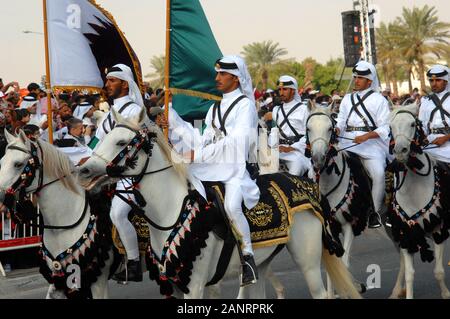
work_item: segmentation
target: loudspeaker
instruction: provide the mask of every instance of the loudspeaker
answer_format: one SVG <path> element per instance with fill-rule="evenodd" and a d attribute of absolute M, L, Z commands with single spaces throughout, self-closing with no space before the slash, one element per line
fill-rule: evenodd
<path fill-rule="evenodd" d="M 361 58 L 361 52 L 363 48 L 361 27 L 360 18 L 360 11 L 347 11 L 341 13 L 342 17 L 343 31 L 343 41 L 344 47 L 345 67 L 353 67 Z M 375 34 L 373 26 L 370 29 L 370 35 L 371 39 L 372 49 L 373 64 L 375 65 L 377 61 L 376 56 Z M 373 17 L 369 17 L 370 20 Z"/>

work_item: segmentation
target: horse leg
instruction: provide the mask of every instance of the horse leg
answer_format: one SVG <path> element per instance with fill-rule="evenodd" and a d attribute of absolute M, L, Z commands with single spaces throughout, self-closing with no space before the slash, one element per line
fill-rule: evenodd
<path fill-rule="evenodd" d="M 400 266 L 396 282 L 389 299 L 397 299 L 403 297 L 404 297 L 405 293 L 403 285 L 403 283 L 405 276 L 405 263 L 403 254 L 400 254 Z"/>
<path fill-rule="evenodd" d="M 67 299 L 63 291 L 59 290 L 57 290 L 53 284 L 50 284 L 47 292 L 46 299 Z"/>
<path fill-rule="evenodd" d="M 413 293 L 414 275 L 415 271 L 414 268 L 413 259 L 413 255 L 408 253 L 406 249 L 401 249 L 401 254 L 403 255 L 405 267 L 405 272 L 406 294 L 406 298 L 409 299 L 413 299 Z"/>
<path fill-rule="evenodd" d="M 109 297 L 108 288 L 108 274 L 106 273 L 106 269 L 110 268 L 109 267 L 103 269 L 102 274 L 98 277 L 96 282 L 91 285 L 92 298 L 95 299 L 106 299 Z"/>
<path fill-rule="evenodd" d="M 270 265 L 267 270 L 266 277 L 272 285 L 276 293 L 277 299 L 285 299 L 285 289 L 283 285 L 276 275 L 273 273 L 272 268 Z"/>
<path fill-rule="evenodd" d="M 450 299 L 450 293 L 445 283 L 445 271 L 443 265 L 443 256 L 445 244 L 445 242 L 440 244 L 435 244 L 435 266 L 434 273 L 436 280 L 437 280 L 441 290 L 441 295 L 443 299 Z"/>
<path fill-rule="evenodd" d="M 220 282 L 214 285 L 205 287 L 205 295 L 206 299 L 219 299 L 221 296 L 221 284 Z"/>
<path fill-rule="evenodd" d="M 325 299 L 327 296 L 322 280 L 320 267 L 322 252 L 322 226 L 320 221 L 310 211 L 296 213 L 293 217 L 293 225 L 291 229 L 291 238 L 287 245 L 287 247 L 291 255 L 295 262 L 302 271 L 305 277 L 311 296 L 315 299 Z"/>

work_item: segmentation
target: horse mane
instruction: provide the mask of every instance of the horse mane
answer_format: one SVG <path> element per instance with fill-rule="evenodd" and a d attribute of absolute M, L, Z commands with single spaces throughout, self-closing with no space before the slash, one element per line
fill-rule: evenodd
<path fill-rule="evenodd" d="M 187 167 L 182 157 L 175 151 L 173 149 L 167 141 L 165 136 L 159 126 L 148 120 L 144 122 L 148 129 L 148 131 L 156 136 L 155 140 L 162 152 L 165 157 L 173 166 L 178 175 L 184 180 L 188 179 L 187 178 Z M 119 121 L 137 131 L 141 129 L 141 123 L 136 123 L 135 121 L 131 121 L 122 117 Z"/>
<path fill-rule="evenodd" d="M 41 149 L 43 154 L 43 169 L 45 173 L 49 175 L 50 178 L 56 179 L 60 178 L 63 184 L 67 189 L 72 191 L 78 194 L 80 189 L 77 185 L 76 180 L 73 176 L 74 165 L 70 160 L 64 153 L 60 151 L 54 146 L 42 140 L 38 140 L 37 142 Z"/>

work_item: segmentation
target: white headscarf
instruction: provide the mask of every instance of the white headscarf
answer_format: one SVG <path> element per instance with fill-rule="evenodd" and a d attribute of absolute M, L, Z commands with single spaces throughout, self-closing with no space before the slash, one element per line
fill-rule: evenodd
<path fill-rule="evenodd" d="M 449 74 L 450 70 L 447 66 L 439 65 L 433 65 L 427 73 L 428 80 L 429 79 L 431 79 L 435 77 L 437 79 L 441 79 L 447 82 L 447 86 L 445 90 L 450 91 Z"/>
<path fill-rule="evenodd" d="M 361 61 L 357 63 L 353 69 L 353 77 L 361 77 L 366 78 L 372 81 L 371 88 L 373 90 L 377 92 L 381 91 L 380 90 L 380 85 L 375 67 L 374 65 L 366 61 Z"/>
<path fill-rule="evenodd" d="M 38 99 L 33 96 L 27 95 L 29 96 L 24 96 L 19 108 L 20 109 L 27 109 L 38 103 Z"/>
<path fill-rule="evenodd" d="M 215 68 L 216 72 L 224 72 L 229 73 L 238 77 L 239 79 L 241 92 L 254 103 L 255 101 L 252 85 L 252 81 L 246 65 L 244 60 L 239 56 L 232 55 L 228 55 L 223 57 L 217 61 Z"/>
<path fill-rule="evenodd" d="M 113 77 L 128 82 L 129 88 L 129 96 L 133 102 L 140 106 L 144 105 L 141 93 L 138 86 L 134 80 L 133 74 L 131 70 L 127 65 L 121 64 L 117 64 L 112 67 L 107 75 L 107 78 Z"/>
<path fill-rule="evenodd" d="M 76 108 L 73 113 L 73 116 L 81 120 L 83 120 L 83 118 L 85 115 L 93 106 L 91 103 L 87 102 L 81 102 Z"/>
<path fill-rule="evenodd" d="M 302 101 L 300 96 L 298 92 L 298 84 L 295 78 L 292 77 L 287 75 L 284 75 L 280 77 L 277 84 L 279 88 L 280 87 L 289 88 L 294 89 L 295 93 L 294 98 L 295 101 L 300 102 Z"/>

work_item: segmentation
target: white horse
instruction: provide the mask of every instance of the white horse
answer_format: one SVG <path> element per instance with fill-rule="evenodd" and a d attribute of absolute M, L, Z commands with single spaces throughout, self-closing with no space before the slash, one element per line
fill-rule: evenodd
<path fill-rule="evenodd" d="M 356 174 L 361 175 L 361 172 L 354 172 L 349 164 L 350 159 L 348 154 L 344 151 L 336 151 L 337 138 L 334 134 L 334 125 L 331 115 L 331 108 L 317 108 L 313 107 L 307 122 L 307 142 L 310 148 L 312 162 L 318 176 L 320 189 L 321 193 L 327 198 L 331 209 L 331 227 L 335 236 L 339 236 L 339 232 L 343 234 L 343 247 L 345 251 L 342 257 L 343 261 L 348 268 L 349 266 L 349 258 L 354 237 L 359 235 L 365 230 L 367 222 L 367 214 L 372 202 L 368 179 L 363 176 L 356 176 Z M 333 298 L 334 294 L 330 281 L 328 279 L 328 290 L 329 298 Z M 365 291 L 365 286 L 361 283 L 361 290 Z"/>
<path fill-rule="evenodd" d="M 174 229 L 167 225 L 176 225 L 183 207 L 183 201 L 189 193 L 186 168 L 180 159 L 174 154 L 157 127 L 147 128 L 157 138 L 149 155 L 142 148 L 133 157 L 126 160 L 116 161 L 130 142 L 143 136 L 140 130 L 145 117 L 144 111 L 134 119 L 126 120 L 113 110 L 113 114 L 118 124 L 106 137 L 92 157 L 81 166 L 79 172 L 80 182 L 92 191 L 102 183 L 110 183 L 111 179 L 107 175 L 107 171 L 111 173 L 111 163 L 115 162 L 121 170 L 122 176 L 141 175 L 139 189 L 146 203 L 144 208 L 146 217 L 152 221 L 150 234 L 151 238 L 152 252 L 156 257 L 162 256 L 166 241 Z M 353 286 L 351 276 L 342 262 L 336 257 L 329 254 L 327 250 L 323 248 L 322 237 L 322 223 L 311 210 L 306 210 L 292 215 L 292 225 L 290 231 L 290 239 L 286 245 L 294 260 L 304 273 L 312 298 L 326 298 L 326 293 L 321 276 L 320 263 L 322 258 L 339 293 L 344 297 L 359 298 L 359 294 Z M 206 246 L 201 249 L 199 257 L 193 261 L 190 279 L 184 295 L 187 298 L 200 298 L 204 296 L 205 284 L 213 277 L 224 242 L 211 231 L 205 240 Z M 255 249 L 255 259 L 260 268 L 260 277 L 264 276 L 269 263 L 263 263 L 270 258 L 277 246 Z M 240 261 L 235 248 L 225 276 L 237 276 L 240 268 Z M 264 298 L 265 294 L 264 280 L 259 280 L 257 284 L 251 286 L 251 297 Z M 133 168 L 126 165 L 127 162 L 134 162 Z M 136 149 L 132 146 L 130 151 Z"/>
<path fill-rule="evenodd" d="M 443 265 L 443 257 L 445 242 L 441 235 L 446 232 L 450 226 L 450 211 L 447 202 L 450 200 L 448 190 L 441 186 L 443 181 L 438 179 L 442 176 L 437 169 L 435 160 L 427 152 L 422 153 L 421 149 L 424 145 L 420 124 L 416 117 L 418 110 L 417 105 L 413 104 L 393 111 L 390 117 L 390 123 L 392 135 L 391 148 L 396 158 L 396 163 L 394 167 L 395 177 L 393 201 L 389 211 L 389 217 L 392 223 L 394 236 L 399 243 L 401 250 L 401 267 L 400 272 L 405 271 L 406 291 L 406 298 L 413 299 L 413 288 L 414 274 L 413 257 L 415 252 L 420 251 L 422 260 L 430 261 L 433 257 L 425 238 L 432 238 L 434 245 L 434 252 L 435 262 L 434 275 L 440 287 L 442 298 L 446 299 L 450 298 L 450 293 L 445 284 L 445 271 Z M 393 293 L 394 297 L 399 291 L 401 284 L 398 280 Z"/>
<path fill-rule="evenodd" d="M 5 203 L 5 197 L 7 193 L 19 192 L 21 188 L 27 193 L 36 193 L 42 219 L 45 224 L 42 241 L 46 250 L 49 254 L 47 260 L 50 271 L 65 270 L 68 265 L 72 263 L 69 259 L 74 258 L 78 261 L 81 248 L 84 254 L 92 245 L 91 241 L 79 240 L 87 233 L 86 240 L 92 240 L 94 233 L 87 230 L 92 221 L 90 209 L 84 189 L 76 183 L 76 179 L 72 175 L 73 166 L 67 156 L 45 141 L 31 142 L 21 130 L 19 137 L 14 137 L 5 130 L 8 145 L 4 156 L 1 161 L 0 180 L 0 201 Z M 109 256 L 96 281 L 91 286 L 92 298 L 108 298 L 108 284 L 109 268 L 112 262 L 111 250 Z M 64 292 L 57 289 L 51 284 L 47 294 L 47 298 L 65 298 Z M 80 249 L 75 249 L 59 262 L 52 258 L 54 262 L 50 261 L 51 256 L 59 256 L 64 253 L 75 244 L 80 242 Z M 78 282 L 78 287 L 82 286 L 83 282 Z M 92 227 L 97 230 L 97 224 Z"/>

